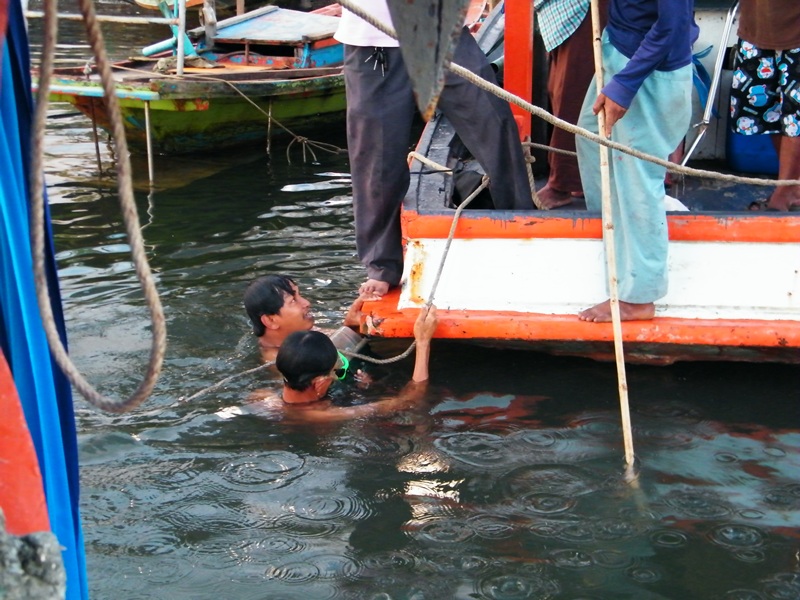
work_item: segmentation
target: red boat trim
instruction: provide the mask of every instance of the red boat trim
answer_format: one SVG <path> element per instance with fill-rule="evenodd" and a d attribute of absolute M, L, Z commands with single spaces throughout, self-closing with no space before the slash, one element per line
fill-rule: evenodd
<path fill-rule="evenodd" d="M 0 414 L 4 415 L 0 421 L 0 502 L 6 521 L 6 528 L 9 533 L 20 536 L 35 532 L 50 530 L 47 508 L 38 461 L 10 370 L 3 354 L 0 351 Z"/>
<path fill-rule="evenodd" d="M 664 344 L 699 346 L 760 347 L 765 348 L 800 348 L 800 322 L 790 321 L 682 319 L 678 318 L 656 318 L 651 321 L 622 322 L 622 340 L 629 343 Z M 498 340 L 596 342 L 613 342 L 612 323 L 602 324 L 581 321 L 573 314 L 561 315 L 491 311 L 446 310 L 439 307 L 439 324 L 434 337 L 441 338 Z M 391 338 L 413 338 L 413 326 L 420 310 L 416 308 L 398 310 L 399 291 L 394 290 L 379 301 L 365 303 L 362 333 Z"/>
<path fill-rule="evenodd" d="M 719 215 L 668 215 L 669 237 L 670 241 L 709 241 L 732 242 L 787 243 L 800 243 L 800 217 L 788 213 L 773 215 L 743 216 Z M 522 215 L 518 213 L 503 213 L 474 216 L 468 212 L 461 215 L 454 238 L 465 239 L 521 239 L 544 238 L 599 239 L 603 236 L 601 218 L 583 216 L 565 217 Z M 401 215 L 404 236 L 409 239 L 440 239 L 448 237 L 453 217 L 448 215 L 421 215 L 417 212 L 404 209 Z"/>

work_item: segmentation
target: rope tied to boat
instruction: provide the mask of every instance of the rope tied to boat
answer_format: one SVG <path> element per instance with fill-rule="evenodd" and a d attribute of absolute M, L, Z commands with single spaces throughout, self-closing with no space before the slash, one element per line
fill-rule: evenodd
<path fill-rule="evenodd" d="M 452 242 L 454 238 L 458 221 L 463 211 L 490 183 L 490 178 L 484 174 L 480 184 L 456 209 L 437 270 L 431 288 L 430 296 L 421 310 L 428 311 L 433 304 L 435 296 Z M 353 358 L 357 358 L 374 364 L 383 365 L 397 362 L 409 356 L 416 346 L 415 339 L 404 352 L 396 356 L 386 359 L 378 359 L 366 355 L 344 351 L 345 354 Z M 433 161 L 413 150 L 408 156 L 440 172 L 453 173 L 450 169 Z"/>
<path fill-rule="evenodd" d="M 113 133 L 116 140 L 119 154 L 117 165 L 119 198 L 136 274 L 142 288 L 152 322 L 152 340 L 148 365 L 144 378 L 132 395 L 122 402 L 106 397 L 97 392 L 74 365 L 63 344 L 56 326 L 49 295 L 44 256 L 44 182 L 43 171 L 44 137 L 57 36 L 57 0 L 47 0 L 44 7 L 43 51 L 40 66 L 40 80 L 33 122 L 30 180 L 30 231 L 37 299 L 45 332 L 54 358 L 73 386 L 94 406 L 112 413 L 126 412 L 136 407 L 149 397 L 160 374 L 166 349 L 166 330 L 163 310 L 147 259 L 132 188 L 132 176 L 128 149 L 118 100 L 102 34 L 97 21 L 92 0 L 79 0 L 89 42 L 96 58 Z"/>

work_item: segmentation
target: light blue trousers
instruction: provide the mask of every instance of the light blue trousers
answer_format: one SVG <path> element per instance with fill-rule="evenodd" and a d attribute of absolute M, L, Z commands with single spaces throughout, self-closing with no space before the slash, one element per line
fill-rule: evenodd
<path fill-rule="evenodd" d="M 619 300 L 632 303 L 649 303 L 655 301 L 667 294 L 668 234 L 664 204 L 666 168 L 609 149 L 609 166 Z M 665 160 L 674 151 L 687 132 L 691 118 L 692 66 L 688 65 L 675 71 L 655 71 L 643 83 L 626 114 L 613 126 L 611 140 Z M 579 167 L 588 210 L 600 211 L 602 202 L 599 146 L 581 136 L 576 136 Z M 608 81 L 626 65 L 629 59 L 614 48 L 604 32 L 603 37 L 604 81 Z M 590 131 L 598 133 L 597 117 L 591 111 L 597 97 L 596 84 L 592 81 L 585 98 L 578 125 Z"/>

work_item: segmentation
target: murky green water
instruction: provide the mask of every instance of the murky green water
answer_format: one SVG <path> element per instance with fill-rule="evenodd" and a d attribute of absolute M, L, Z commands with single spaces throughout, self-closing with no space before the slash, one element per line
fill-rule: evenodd
<path fill-rule="evenodd" d="M 76 397 L 81 456 L 82 512 L 92 598 L 140 599 L 443 599 L 787 599 L 800 597 L 800 370 L 786 366 L 697 364 L 628 369 L 639 478 L 634 484 L 624 479 L 615 366 L 516 351 L 499 351 L 453 343 L 433 343 L 431 390 L 425 406 L 406 415 L 323 426 L 288 425 L 244 410 L 252 390 L 276 385 L 265 376 L 249 376 L 187 404 L 179 399 L 258 364 L 240 298 L 250 279 L 269 272 L 291 273 L 311 300 L 321 325 L 337 326 L 364 275 L 355 257 L 348 189 L 282 193 L 283 185 L 326 181 L 320 173 L 349 171 L 344 156 L 319 155 L 320 164 L 288 163 L 282 151 L 268 159 L 257 149 L 235 155 L 159 161 L 156 191 L 147 194 L 144 163 L 137 159 L 140 216 L 168 322 L 168 351 L 164 371 L 151 401 L 124 417 L 101 414 Z M 150 344 L 147 316 L 131 265 L 113 186 L 98 176 L 89 124 L 80 116 L 51 118 L 46 166 L 72 356 L 95 386 L 112 395 L 128 396 L 141 378 Z M 113 38 L 122 47 L 143 43 L 141 29 L 126 27 Z M 404 361 L 382 383 L 384 391 L 400 385 L 411 370 Z M 377 344 L 374 350 L 388 356 L 406 347 L 398 342 Z M 81 45 L 73 39 L 62 57 L 81 55 Z M 340 130 L 325 133 L 325 141 L 344 144 Z M 112 159 L 102 144 L 104 169 Z"/>

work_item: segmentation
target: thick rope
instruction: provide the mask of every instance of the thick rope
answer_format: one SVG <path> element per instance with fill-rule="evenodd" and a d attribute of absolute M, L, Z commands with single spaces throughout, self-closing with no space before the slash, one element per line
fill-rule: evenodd
<path fill-rule="evenodd" d="M 269 361 L 258 366 L 236 374 L 227 377 L 212 385 L 202 389 L 188 397 L 182 397 L 178 399 L 178 402 L 188 402 L 196 399 L 208 393 L 216 390 L 236 379 L 244 376 L 265 370 L 275 364 L 275 361 Z"/>
<path fill-rule="evenodd" d="M 451 62 L 448 67 L 452 72 L 481 88 L 515 105 L 520 107 L 550 123 L 576 135 L 580 135 L 598 144 L 653 163 L 664 167 L 671 172 L 686 175 L 761 186 L 785 186 L 800 185 L 800 180 L 779 180 L 743 177 L 687 167 L 641 152 L 600 136 L 589 131 L 555 117 L 544 109 L 535 106 L 476 75 L 467 69 Z"/>
<path fill-rule="evenodd" d="M 120 413 L 133 409 L 147 399 L 154 387 L 162 367 L 166 346 L 166 332 L 163 311 L 147 260 L 132 189 L 131 169 L 124 129 L 103 39 L 96 19 L 92 0 L 79 0 L 90 44 L 97 59 L 104 90 L 104 95 L 118 149 L 117 169 L 119 197 L 136 273 L 143 290 L 152 321 L 152 340 L 149 363 L 145 377 L 132 396 L 123 401 L 113 400 L 98 393 L 81 374 L 72 362 L 60 339 L 51 307 L 44 260 L 44 201 L 43 158 L 44 136 L 57 35 L 57 0 L 46 0 L 44 8 L 44 37 L 39 86 L 33 124 L 31 167 L 31 237 L 37 298 L 44 327 L 54 358 L 75 388 L 93 405 L 109 412 Z"/>

